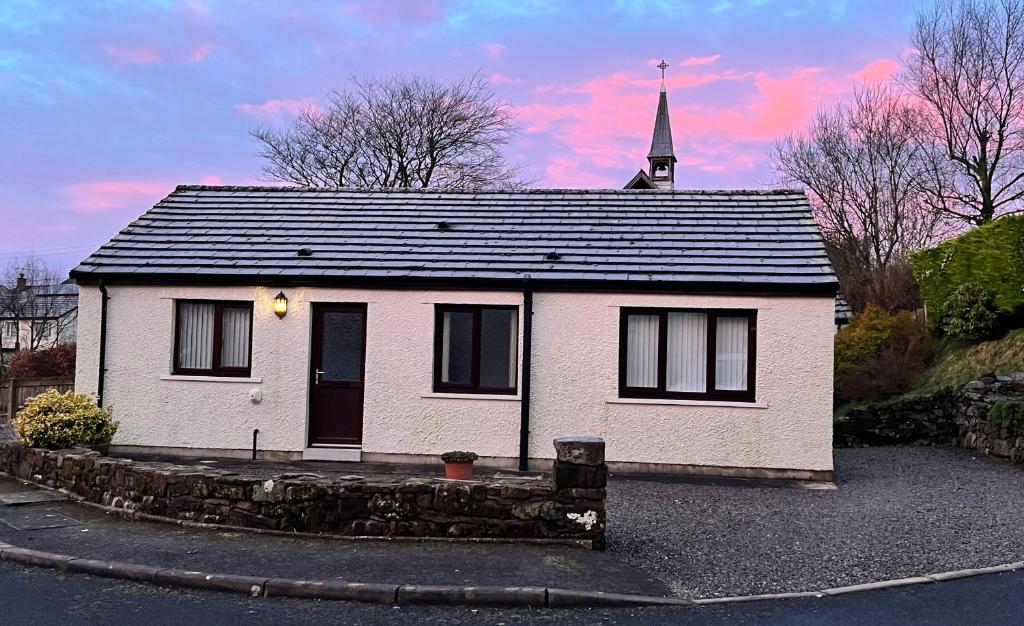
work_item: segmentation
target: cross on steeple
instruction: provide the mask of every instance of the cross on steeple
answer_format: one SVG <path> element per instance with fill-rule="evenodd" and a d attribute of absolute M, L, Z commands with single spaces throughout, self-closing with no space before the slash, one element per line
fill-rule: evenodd
<path fill-rule="evenodd" d="M 661 71 L 661 76 L 663 82 L 665 78 L 665 69 L 670 66 L 664 61 L 666 60 L 662 59 L 660 63 L 655 67 L 658 67 Z"/>

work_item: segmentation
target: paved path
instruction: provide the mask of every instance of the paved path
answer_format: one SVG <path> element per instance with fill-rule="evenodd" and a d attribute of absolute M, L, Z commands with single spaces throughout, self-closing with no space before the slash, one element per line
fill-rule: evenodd
<path fill-rule="evenodd" d="M 454 607 L 400 607 L 279 599 L 248 599 L 230 594 L 176 590 L 80 575 L 69 575 L 0 561 L 0 623 L 13 625 L 64 626 L 103 624 L 134 625 L 219 624 L 286 625 L 313 624 L 560 624 L 588 624 L 761 625 L 766 624 L 803 625 L 838 624 L 851 626 L 884 624 L 927 625 L 1019 624 L 1024 622 L 1024 573 L 1000 574 L 942 583 L 820 599 L 764 602 L 724 606 L 588 611 L 474 609 Z"/>
<path fill-rule="evenodd" d="M 170 524 L 128 521 L 76 503 L 62 502 L 13 507 L 0 505 L 0 517 L 20 528 L 67 523 L 64 527 L 18 530 L 0 521 L 0 541 L 20 547 L 89 558 L 209 572 L 302 579 L 323 579 L 390 584 L 535 586 L 665 596 L 671 595 L 665 584 L 609 553 L 573 547 L 512 544 L 386 541 L 358 541 L 283 537 L 248 533 L 185 528 Z M 25 491 L 26 487 L 10 479 L 0 478 L 0 492 Z"/>

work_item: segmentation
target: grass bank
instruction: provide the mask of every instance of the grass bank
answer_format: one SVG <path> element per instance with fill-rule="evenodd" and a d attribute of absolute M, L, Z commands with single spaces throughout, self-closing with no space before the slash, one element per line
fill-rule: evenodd
<path fill-rule="evenodd" d="M 960 341 L 944 341 L 937 346 L 928 367 L 917 379 L 907 392 L 913 394 L 927 393 L 945 387 L 962 385 L 986 373 L 1008 374 L 1024 370 L 1024 329 L 1016 329 L 1000 339 L 975 343 L 967 343 Z"/>

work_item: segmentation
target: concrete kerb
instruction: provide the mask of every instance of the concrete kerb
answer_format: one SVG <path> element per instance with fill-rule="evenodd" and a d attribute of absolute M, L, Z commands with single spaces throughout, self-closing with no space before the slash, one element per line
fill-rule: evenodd
<path fill-rule="evenodd" d="M 243 594 L 252 597 L 285 597 L 405 605 L 444 605 L 522 607 L 528 608 L 598 606 L 603 607 L 623 606 L 692 605 L 691 601 L 654 596 L 628 595 L 538 587 L 454 586 L 399 585 L 299 580 L 212 573 L 175 569 L 163 569 L 145 565 L 89 559 L 25 549 L 0 543 L 0 560 L 76 573 L 82 573 L 163 585 Z"/>
<path fill-rule="evenodd" d="M 535 608 L 603 608 L 657 606 L 700 606 L 771 600 L 819 598 L 1014 571 L 1024 568 L 1024 561 L 1001 565 L 811 591 L 688 600 L 665 597 L 539 587 L 400 585 L 344 582 L 332 580 L 303 580 L 211 573 L 83 558 L 22 548 L 0 542 L 0 560 L 64 571 L 164 585 L 244 594 L 251 597 L 284 597 L 402 605 L 493 606 Z"/>

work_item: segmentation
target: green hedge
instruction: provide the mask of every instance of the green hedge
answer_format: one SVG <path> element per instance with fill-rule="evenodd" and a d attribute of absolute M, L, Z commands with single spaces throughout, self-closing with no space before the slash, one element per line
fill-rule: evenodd
<path fill-rule="evenodd" d="M 935 247 L 910 254 L 910 260 L 915 278 L 919 284 L 921 296 L 928 309 L 930 323 L 938 322 L 936 313 L 940 312 L 950 294 L 962 284 L 972 282 L 981 285 L 994 295 L 996 304 L 1003 312 L 1012 312 L 1024 308 L 1024 216 L 1009 216 L 979 227 Z"/>

